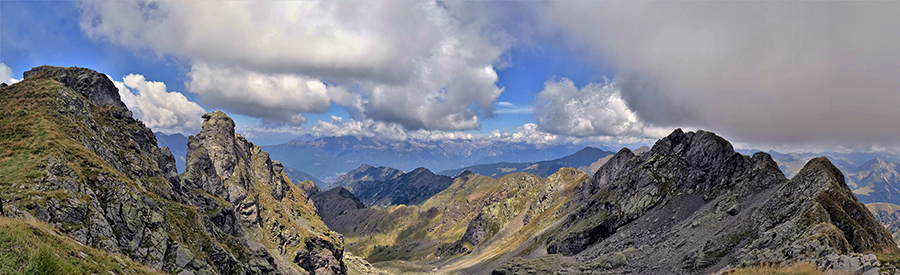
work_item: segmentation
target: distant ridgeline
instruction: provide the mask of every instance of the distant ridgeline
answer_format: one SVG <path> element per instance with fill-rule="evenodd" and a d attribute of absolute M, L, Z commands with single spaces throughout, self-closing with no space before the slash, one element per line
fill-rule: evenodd
<path fill-rule="evenodd" d="M 572 152 L 493 166 L 474 166 L 440 175 L 427 169 L 372 167 L 361 163 L 379 163 L 380 153 L 344 169 L 359 167 L 336 180 L 333 188 L 321 192 L 312 175 L 285 167 L 260 148 L 234 132 L 235 122 L 219 110 L 203 115 L 202 131 L 185 139 L 156 135 L 126 109 L 109 77 L 88 69 L 41 66 L 25 73 L 23 81 L 0 89 L 0 200 L 4 217 L 0 219 L 0 273 L 46 273 L 147 274 L 157 272 L 185 274 L 390 274 L 402 273 L 453 274 L 712 274 L 732 268 L 810 263 L 824 270 L 841 269 L 849 273 L 895 272 L 900 252 L 890 232 L 878 222 L 894 225 L 900 218 L 895 186 L 897 164 L 879 159 L 844 173 L 823 156 L 807 160 L 788 180 L 770 154 L 760 152 L 749 156 L 735 152 L 730 143 L 712 132 L 676 130 L 650 147 L 613 153 L 588 147 L 568 157 L 558 158 Z M 327 164 L 335 158 L 315 159 L 323 152 L 334 152 L 355 146 L 352 140 L 313 140 L 272 147 L 301 163 L 324 163 L 326 174 L 342 166 Z M 420 155 L 434 162 L 455 145 L 444 143 L 442 149 Z M 184 169 L 179 175 L 173 151 L 184 151 Z M 24 272 L 7 268 L 24 264 Z"/>
<path fill-rule="evenodd" d="M 467 170 L 477 174 L 497 178 L 510 173 L 517 172 L 526 172 L 543 177 L 547 177 L 564 167 L 571 167 L 589 173 L 595 171 L 597 167 L 591 168 L 593 163 L 608 156 L 612 156 L 614 152 L 605 151 L 600 149 L 590 147 L 586 147 L 581 150 L 571 155 L 553 160 L 536 162 L 520 163 L 513 163 L 505 162 L 475 165 L 457 169 L 442 171 L 438 173 L 439 175 L 455 176 Z"/>
<path fill-rule="evenodd" d="M 304 138 L 291 141 L 284 144 L 261 146 L 265 150 L 271 152 L 272 158 L 282 161 L 285 166 L 302 170 L 325 182 L 332 182 L 341 174 L 367 163 L 396 168 L 405 171 L 410 171 L 420 167 L 427 167 L 436 171 L 440 171 L 478 164 L 485 164 L 501 162 L 533 162 L 557 158 L 571 154 L 584 147 L 571 144 L 547 146 L 517 142 L 505 142 L 501 141 L 485 142 L 473 140 L 417 141 L 384 141 L 367 137 L 341 136 L 339 137 Z M 322 189 L 330 189 L 322 185 Z"/>

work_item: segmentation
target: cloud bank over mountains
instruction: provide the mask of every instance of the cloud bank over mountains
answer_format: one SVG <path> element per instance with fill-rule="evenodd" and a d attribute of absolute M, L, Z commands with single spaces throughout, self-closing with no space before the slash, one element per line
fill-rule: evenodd
<path fill-rule="evenodd" d="M 622 97 L 642 122 L 665 126 L 692 125 L 718 131 L 745 141 L 776 143 L 817 143 L 837 145 L 898 143 L 900 108 L 895 107 L 900 101 L 900 55 L 897 50 L 900 45 L 900 2 L 607 2 L 561 1 L 544 3 L 548 22 L 558 27 L 574 45 L 596 49 L 595 54 L 612 63 L 618 72 L 614 80 L 621 89 Z"/>
<path fill-rule="evenodd" d="M 339 1 L 328 2 L 302 1 L 225 2 L 195 1 L 129 2 L 81 2 L 81 28 L 89 37 L 125 47 L 190 61 L 185 86 L 204 107 L 260 118 L 264 126 L 278 126 L 291 131 L 318 134 L 380 136 L 389 139 L 424 138 L 459 138 L 496 116 L 533 113 L 534 123 L 523 124 L 515 133 L 484 134 L 479 137 L 514 138 L 544 142 L 577 139 L 636 141 L 663 136 L 675 127 L 710 129 L 739 143 L 783 145 L 800 144 L 868 148 L 898 146 L 900 104 L 900 35 L 900 2 L 605 2 L 573 1 L 494 4 L 471 2 Z M 510 49 L 521 44 L 559 43 L 582 55 L 580 62 L 598 62 L 615 70 L 609 81 L 578 86 L 565 75 L 549 76 L 531 106 L 501 101 L 500 94 L 512 92 L 498 84 L 498 73 L 508 66 Z M 150 102 L 143 115 L 162 127 L 177 128 L 168 122 L 189 123 L 172 115 L 148 114 L 176 107 Z M 332 103 L 345 107 L 349 118 L 309 121 L 304 114 L 327 112 Z M 514 13 L 533 15 L 520 23 Z"/>

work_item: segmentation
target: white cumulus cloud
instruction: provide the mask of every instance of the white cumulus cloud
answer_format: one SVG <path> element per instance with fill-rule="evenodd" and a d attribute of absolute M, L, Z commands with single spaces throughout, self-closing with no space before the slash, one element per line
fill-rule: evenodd
<path fill-rule="evenodd" d="M 0 82 L 3 82 L 10 85 L 19 81 L 21 80 L 17 79 L 13 78 L 13 74 L 12 69 L 3 63 L 0 63 Z"/>
<path fill-rule="evenodd" d="M 178 92 L 166 92 L 166 86 L 163 82 L 147 81 L 143 75 L 130 74 L 125 76 L 123 82 L 113 81 L 119 92 L 121 99 L 133 113 L 136 119 L 143 121 L 152 130 L 167 133 L 181 133 L 188 135 L 199 132 L 202 122 L 202 116 L 205 111 L 196 103 L 189 100 L 182 94 Z"/>
<path fill-rule="evenodd" d="M 607 84 L 591 83 L 580 89 L 569 79 L 564 78 L 545 82 L 544 89 L 538 93 L 534 116 L 540 128 L 549 132 L 563 135 L 580 137 L 589 136 L 647 136 L 658 137 L 666 134 L 661 129 L 646 126 L 628 106 L 623 98 L 619 89 L 615 84 Z"/>
<path fill-rule="evenodd" d="M 195 63 L 188 75 L 190 80 L 186 85 L 186 89 L 199 95 L 201 101 L 212 106 L 233 110 L 240 110 L 241 114 L 257 117 L 276 123 L 280 122 L 297 125 L 307 122 L 302 113 L 313 112 L 320 113 L 325 112 L 332 101 L 339 102 L 349 107 L 359 108 L 359 97 L 348 92 L 344 89 L 333 85 L 328 85 L 317 79 L 290 74 L 265 74 L 253 71 L 249 71 L 234 67 L 218 67 L 203 63 Z"/>
<path fill-rule="evenodd" d="M 276 122 L 295 124 L 306 120 L 301 114 L 309 112 L 322 113 L 333 103 L 347 107 L 356 119 L 395 123 L 407 129 L 460 130 L 479 128 L 479 119 L 493 116 L 493 103 L 501 93 L 494 67 L 509 44 L 477 9 L 478 3 L 453 3 L 393 1 L 181 1 L 136 2 L 125 1 L 79 2 L 82 9 L 81 26 L 88 36 L 139 50 L 150 50 L 162 56 L 171 55 L 189 59 L 193 63 L 187 85 L 188 92 L 198 93 L 205 105 Z"/>

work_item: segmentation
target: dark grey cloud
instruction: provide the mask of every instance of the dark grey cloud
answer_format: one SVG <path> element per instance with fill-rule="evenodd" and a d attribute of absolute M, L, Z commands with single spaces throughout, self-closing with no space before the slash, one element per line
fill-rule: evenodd
<path fill-rule="evenodd" d="M 604 2 L 566 1 L 545 3 L 547 22 L 563 30 L 569 41 L 595 50 L 596 57 L 611 61 L 618 72 L 614 79 L 628 105 L 645 123 L 661 126 L 691 126 L 709 129 L 749 142 L 776 144 L 811 143 L 848 146 L 900 144 L 900 41 L 900 2 L 770 2 Z"/>

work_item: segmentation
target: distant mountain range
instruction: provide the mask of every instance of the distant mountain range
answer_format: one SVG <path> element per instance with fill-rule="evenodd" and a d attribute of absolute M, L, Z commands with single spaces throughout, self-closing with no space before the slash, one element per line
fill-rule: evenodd
<path fill-rule="evenodd" d="M 296 184 L 308 180 L 313 182 L 317 186 L 321 188 L 325 183 L 319 179 L 303 171 L 298 170 L 290 167 L 284 167 L 284 171 L 291 181 Z"/>
<path fill-rule="evenodd" d="M 900 172 L 898 172 L 900 166 L 900 162 L 894 161 L 886 161 L 879 158 L 875 158 L 861 166 L 852 172 L 844 172 L 849 186 L 853 189 L 855 194 L 862 203 L 888 203 L 900 205 Z"/>
<path fill-rule="evenodd" d="M 438 172 L 439 175 L 452 176 L 456 176 L 466 170 L 470 171 L 476 174 L 497 178 L 513 172 L 526 172 L 543 177 L 547 177 L 564 167 L 572 167 L 590 174 L 590 165 L 604 157 L 613 155 L 613 152 L 591 147 L 586 147 L 575 153 L 561 158 L 545 161 L 534 162 L 514 163 L 504 162 L 471 166 Z"/>
<path fill-rule="evenodd" d="M 765 153 L 770 154 L 775 161 L 779 164 L 779 168 L 784 172 L 785 176 L 791 177 L 795 174 L 810 160 L 816 157 L 822 156 L 826 157 L 845 174 L 856 172 L 857 168 L 874 159 L 881 159 L 887 161 L 900 161 L 900 155 L 888 152 L 822 152 L 814 153 L 810 152 L 800 153 L 783 153 L 770 150 Z M 760 150 L 735 150 L 741 153 L 751 155 L 757 152 L 764 152 Z"/>
<path fill-rule="evenodd" d="M 397 169 L 386 167 L 374 167 L 364 164 L 338 178 L 329 188 L 341 187 L 353 193 L 366 206 L 386 207 L 392 205 L 414 205 L 422 202 L 448 187 L 453 180 L 451 177 L 435 174 L 426 168 L 421 167 L 405 173 Z"/>
<path fill-rule="evenodd" d="M 572 144 L 547 146 L 517 142 L 510 142 L 479 140 L 454 140 L 432 141 L 409 140 L 401 141 L 384 141 L 367 137 L 342 136 L 317 138 L 303 137 L 284 144 L 263 146 L 264 150 L 270 152 L 272 158 L 282 161 L 285 166 L 305 171 L 326 182 L 334 181 L 342 174 L 363 164 L 391 167 L 407 172 L 419 167 L 425 167 L 434 171 L 440 171 L 473 165 L 500 162 L 534 162 L 559 158 L 576 152 L 584 147 Z"/>

